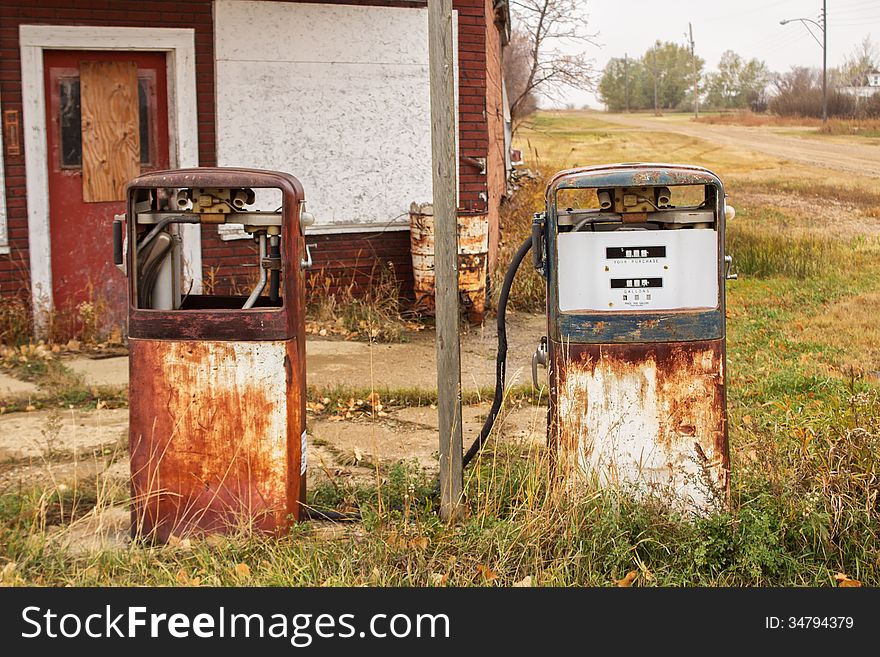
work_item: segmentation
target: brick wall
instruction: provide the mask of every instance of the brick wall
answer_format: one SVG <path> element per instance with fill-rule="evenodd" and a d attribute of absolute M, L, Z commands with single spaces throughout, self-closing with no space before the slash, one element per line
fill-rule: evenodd
<path fill-rule="evenodd" d="M 195 29 L 199 135 L 199 162 L 203 167 L 216 165 L 214 106 L 214 81 L 212 4 L 211 0 L 189 1 L 167 0 L 41 0 L 37 7 L 32 0 L 0 0 L 0 92 L 4 109 L 22 109 L 21 76 L 18 28 L 20 24 L 95 25 L 143 27 L 181 27 Z M 489 144 L 486 98 L 487 33 L 491 34 L 494 26 L 486 21 L 487 0 L 454 0 L 454 7 L 459 13 L 460 156 L 473 158 L 486 157 Z M 354 278 L 365 282 L 364 269 L 371 269 L 360 254 L 366 244 L 379 256 L 392 259 L 404 289 L 411 285 L 408 232 L 323 236 L 309 239 L 322 245 L 315 252 L 316 267 L 336 278 L 354 266 L 360 273 Z M 28 243 L 24 155 L 5 159 L 10 256 L 0 256 L 0 294 L 24 293 L 28 286 Z M 206 270 L 213 266 L 230 278 L 245 282 L 253 271 L 241 265 L 255 262 L 251 243 L 237 241 L 223 242 L 210 227 L 203 231 L 203 260 Z M 479 197 L 488 193 L 487 176 L 463 161 L 460 167 L 460 205 L 466 209 L 486 209 L 487 203 Z M 322 0 L 334 4 L 424 7 L 425 2 L 396 0 Z"/>
<path fill-rule="evenodd" d="M 139 27 L 170 27 L 191 28 L 195 30 L 198 117 L 199 121 L 199 158 L 201 166 L 215 165 L 213 32 L 212 23 L 212 4 L 209 0 L 197 1 L 159 0 L 39 0 L 0 0 L 0 93 L 3 109 L 22 109 L 21 67 L 18 31 L 21 24 L 92 25 Z M 26 293 L 29 286 L 29 272 L 24 153 L 20 157 L 5 157 L 5 168 L 9 235 L 11 251 L 9 256 L 0 256 L 0 294 Z"/>

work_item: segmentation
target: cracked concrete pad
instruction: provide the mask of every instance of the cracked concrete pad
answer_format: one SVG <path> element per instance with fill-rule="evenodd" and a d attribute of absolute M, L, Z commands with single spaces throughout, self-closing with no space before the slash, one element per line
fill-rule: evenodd
<path fill-rule="evenodd" d="M 309 424 L 309 435 L 314 444 L 310 449 L 310 459 L 314 450 L 317 457 L 323 459 L 325 466 L 333 462 L 347 466 L 370 464 L 386 465 L 400 461 L 416 460 L 422 467 L 432 471 L 437 470 L 438 434 L 438 411 L 429 407 L 408 407 L 394 410 L 386 417 L 373 419 L 364 418 L 336 421 L 326 418 L 311 418 Z M 498 426 L 502 440 L 540 445 L 546 442 L 546 407 L 525 406 L 507 411 L 501 415 Z M 479 434 L 489 408 L 487 404 L 462 407 L 464 448 L 466 451 Z M 310 469 L 314 466 L 310 460 Z"/>
<path fill-rule="evenodd" d="M 119 444 L 128 434 L 128 409 L 72 410 L 65 409 L 12 414 L 0 416 L 0 461 L 11 459 L 32 459 L 55 455 L 86 455 L 99 448 Z"/>
<path fill-rule="evenodd" d="M 36 394 L 38 390 L 37 386 L 30 382 L 22 381 L 0 371 L 0 399 L 5 398 L 13 398 L 24 397 Z"/>
<path fill-rule="evenodd" d="M 95 507 L 91 512 L 68 525 L 59 526 L 47 534 L 51 541 L 61 548 L 74 555 L 80 555 L 113 550 L 126 549 L 129 541 L 131 522 L 131 513 L 126 507 L 113 505 L 105 507 Z"/>
<path fill-rule="evenodd" d="M 537 407 L 525 405 L 519 408 L 503 410 L 496 424 L 496 430 L 506 440 L 521 440 L 543 444 L 546 439 L 546 421 L 547 411 L 546 407 Z M 491 405 L 487 403 L 476 406 L 464 406 L 462 410 L 463 418 L 463 437 L 466 450 L 479 434 Z M 438 419 L 437 410 L 429 407 L 408 407 L 394 411 L 390 418 L 424 426 L 436 431 L 438 427 Z"/>
<path fill-rule="evenodd" d="M 306 343 L 307 382 L 325 388 L 339 385 L 372 386 L 379 388 L 420 388 L 435 390 L 437 386 L 435 333 L 431 331 L 410 335 L 410 342 L 392 344 L 355 342 L 309 338 Z M 462 389 L 471 390 L 486 386 L 494 386 L 497 336 L 495 322 L 487 322 L 483 327 L 471 328 L 461 336 Z M 529 372 L 532 354 L 540 338 L 546 331 L 546 318 L 543 314 L 509 313 L 507 326 L 508 342 L 508 385 L 526 382 L 530 376 Z"/>
<path fill-rule="evenodd" d="M 436 470 L 437 433 L 434 429 L 363 419 L 334 422 L 328 419 L 311 420 L 309 435 L 316 444 L 332 454 L 335 462 L 345 465 L 360 465 L 368 463 L 386 465 L 401 461 L 415 460 L 425 469 Z"/>
<path fill-rule="evenodd" d="M 432 448 L 435 452 L 439 449 L 437 433 L 439 426 L 439 419 L 437 409 L 428 407 L 407 407 L 393 411 L 390 415 L 390 419 L 414 424 L 430 429 L 433 433 Z M 487 404 L 463 406 L 462 411 L 463 420 L 462 429 L 464 447 L 466 451 L 479 434 L 491 405 Z"/>
<path fill-rule="evenodd" d="M 87 386 L 106 386 L 123 387 L 128 385 L 129 371 L 129 360 L 127 356 L 119 356 L 110 358 L 94 359 L 80 357 L 64 361 L 64 365 L 71 369 L 75 373 L 81 375 Z"/>

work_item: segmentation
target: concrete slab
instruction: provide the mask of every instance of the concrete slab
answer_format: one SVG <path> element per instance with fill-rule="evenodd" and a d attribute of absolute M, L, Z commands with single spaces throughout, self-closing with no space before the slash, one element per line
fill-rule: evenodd
<path fill-rule="evenodd" d="M 307 383 L 323 387 L 346 385 L 382 388 L 408 388 L 413 387 L 436 390 L 436 348 L 434 331 L 412 335 L 410 342 L 395 344 L 353 342 L 319 339 L 307 339 Z M 494 385 L 497 336 L 495 323 L 491 322 L 480 328 L 472 328 L 461 337 L 462 386 L 466 391 Z M 508 385 L 528 382 L 530 375 L 531 356 L 540 338 L 546 331 L 546 319 L 544 315 L 517 313 L 508 316 Z"/>
<path fill-rule="evenodd" d="M 57 547 L 74 555 L 83 555 L 116 550 L 128 549 L 131 521 L 130 511 L 122 506 L 95 507 L 91 512 L 68 525 L 64 525 L 51 529 L 48 533 L 48 537 Z"/>
<path fill-rule="evenodd" d="M 95 449 L 118 444 L 128 436 L 128 409 L 116 409 L 88 410 L 69 409 L 7 414 L 0 416 L 0 461 L 9 460 L 56 458 L 60 456 L 90 456 Z"/>
<path fill-rule="evenodd" d="M 128 385 L 129 365 L 127 356 L 119 356 L 110 358 L 94 359 L 79 357 L 63 361 L 64 365 L 83 377 L 85 384 L 91 386 L 106 386 L 123 387 Z"/>
<path fill-rule="evenodd" d="M 32 383 L 19 380 L 5 373 L 0 372 L 0 399 L 27 397 L 38 393 L 38 389 L 36 385 Z"/>

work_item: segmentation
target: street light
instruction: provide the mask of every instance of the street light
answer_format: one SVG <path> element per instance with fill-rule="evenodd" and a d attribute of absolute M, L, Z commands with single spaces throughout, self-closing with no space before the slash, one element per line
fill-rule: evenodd
<path fill-rule="evenodd" d="M 802 22 L 808 31 L 822 48 L 823 54 L 823 65 L 822 94 L 823 100 L 822 117 L 823 123 L 827 121 L 827 17 L 826 4 L 827 0 L 823 0 L 823 6 L 820 18 L 822 22 L 821 26 L 817 21 L 806 18 L 799 18 L 787 19 L 780 21 L 780 25 L 784 25 L 791 22 L 798 21 Z M 806 23 L 812 23 L 822 32 L 823 40 L 820 42 Z"/>

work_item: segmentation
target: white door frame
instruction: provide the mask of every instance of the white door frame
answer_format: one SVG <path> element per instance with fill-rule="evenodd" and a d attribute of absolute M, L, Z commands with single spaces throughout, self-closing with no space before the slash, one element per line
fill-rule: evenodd
<path fill-rule="evenodd" d="M 89 26 L 22 25 L 19 29 L 22 75 L 23 113 L 31 291 L 35 323 L 38 334 L 45 331 L 47 315 L 53 306 L 49 201 L 47 136 L 43 54 L 43 50 L 165 51 L 167 55 L 169 146 L 171 167 L 198 167 L 198 119 L 197 115 L 194 30 L 189 28 L 145 28 Z M 182 229 L 185 276 L 192 281 L 192 293 L 201 292 L 201 230 L 199 225 L 187 225 Z"/>

